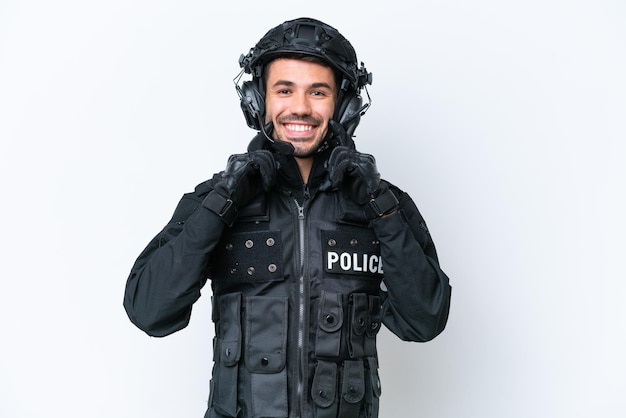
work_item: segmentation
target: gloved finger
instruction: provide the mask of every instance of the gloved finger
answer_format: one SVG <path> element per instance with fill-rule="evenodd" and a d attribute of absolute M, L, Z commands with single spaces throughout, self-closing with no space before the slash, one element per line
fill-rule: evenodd
<path fill-rule="evenodd" d="M 354 152 L 346 147 L 340 146 L 334 148 L 329 158 L 328 162 L 328 166 L 331 171 L 334 169 L 336 170 L 340 163 L 344 162 L 350 159 L 350 154 Z"/>
<path fill-rule="evenodd" d="M 359 169 L 361 178 L 365 182 L 366 190 L 369 195 L 374 195 L 378 191 L 380 184 L 380 177 L 377 173 L 375 174 L 365 168 L 362 165 Z"/>
<path fill-rule="evenodd" d="M 251 153 L 251 157 L 255 162 L 259 171 L 261 176 L 262 186 L 265 190 L 269 190 L 273 184 L 275 179 L 276 167 L 275 161 L 274 157 L 272 153 L 266 150 L 262 150 Z"/>
<path fill-rule="evenodd" d="M 373 155 L 364 153 L 357 153 L 360 164 L 369 165 L 374 167 L 375 168 L 376 167 L 376 163 L 375 158 Z"/>
<path fill-rule="evenodd" d="M 354 165 L 354 161 L 350 154 L 349 150 L 346 149 L 336 148 L 331 155 L 331 157 L 329 160 L 329 176 L 332 180 L 335 185 L 341 182 L 348 168 Z"/>
<path fill-rule="evenodd" d="M 228 175 L 240 170 L 241 168 L 249 162 L 249 158 L 247 154 L 233 154 L 228 159 L 226 167 L 224 171 L 224 175 Z"/>
<path fill-rule="evenodd" d="M 370 194 L 375 194 L 379 187 L 381 178 L 376 165 L 375 159 L 372 155 L 368 154 L 359 154 L 359 162 L 358 166 L 359 174 L 364 180 L 366 184 L 367 192 Z"/>
<path fill-rule="evenodd" d="M 337 141 L 337 145 L 342 147 L 353 148 L 354 144 L 351 138 L 349 138 L 345 129 L 342 124 L 332 119 L 329 122 L 329 127 L 334 137 Z"/>

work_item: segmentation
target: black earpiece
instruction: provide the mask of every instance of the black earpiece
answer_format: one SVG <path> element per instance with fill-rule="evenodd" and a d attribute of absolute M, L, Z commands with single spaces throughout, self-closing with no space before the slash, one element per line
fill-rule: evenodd
<path fill-rule="evenodd" d="M 343 98 L 341 103 L 338 103 L 338 108 L 334 119 L 338 121 L 343 126 L 346 131 L 347 135 L 351 137 L 359 123 L 362 113 L 369 107 L 369 103 L 363 104 L 363 100 L 361 96 L 353 92 L 350 92 Z"/>
<path fill-rule="evenodd" d="M 261 129 L 262 118 L 264 117 L 265 107 L 263 94 L 259 90 L 254 81 L 244 81 L 239 88 L 239 85 L 237 88 L 240 98 L 240 105 L 248 126 L 253 129 L 257 130 Z"/>

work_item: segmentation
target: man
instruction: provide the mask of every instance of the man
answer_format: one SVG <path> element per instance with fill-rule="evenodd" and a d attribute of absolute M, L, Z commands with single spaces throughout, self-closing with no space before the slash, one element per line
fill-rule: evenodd
<path fill-rule="evenodd" d="M 447 321 L 451 290 L 447 276 L 440 268 L 434 246 L 423 219 L 409 196 L 391 183 L 381 179 L 372 156 L 357 152 L 351 136 L 366 108 L 359 94 L 372 77 L 358 61 L 351 45 L 337 30 L 318 20 L 303 18 L 285 22 L 269 31 L 240 61 L 242 72 L 236 83 L 247 124 L 258 131 L 246 153 L 231 155 L 225 169 L 183 196 L 167 226 L 152 240 L 134 264 L 127 282 L 124 305 L 131 321 L 151 336 L 166 336 L 187 326 L 193 305 L 207 279 L 211 282 L 215 329 L 213 373 L 206 417 L 377 417 L 380 393 L 376 341 L 381 322 L 404 341 L 428 341 L 443 331 Z M 244 72 L 253 77 L 239 85 Z"/>

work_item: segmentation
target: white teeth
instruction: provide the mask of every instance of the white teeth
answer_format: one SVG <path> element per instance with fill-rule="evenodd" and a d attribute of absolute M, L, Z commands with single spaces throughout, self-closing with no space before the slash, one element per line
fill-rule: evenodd
<path fill-rule="evenodd" d="M 296 124 L 292 125 L 285 125 L 286 128 L 293 131 L 300 132 L 308 131 L 312 130 L 312 126 L 308 125 L 305 125 Z"/>

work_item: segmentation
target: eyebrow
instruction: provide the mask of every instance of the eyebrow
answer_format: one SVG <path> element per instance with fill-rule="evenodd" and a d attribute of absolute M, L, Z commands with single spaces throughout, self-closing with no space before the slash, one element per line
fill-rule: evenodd
<path fill-rule="evenodd" d="M 272 87 L 283 86 L 291 87 L 295 86 L 296 83 L 292 82 L 294 81 L 285 80 L 277 80 L 272 86 Z M 327 83 L 323 82 L 317 82 L 312 84 L 311 84 L 310 88 L 326 88 L 330 90 L 332 90 L 332 86 Z"/>

